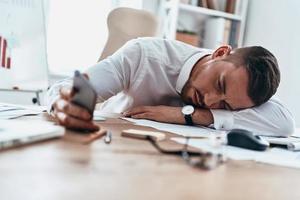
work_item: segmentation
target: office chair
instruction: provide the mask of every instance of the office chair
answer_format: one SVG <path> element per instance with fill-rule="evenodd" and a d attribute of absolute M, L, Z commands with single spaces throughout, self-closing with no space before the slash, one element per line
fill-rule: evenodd
<path fill-rule="evenodd" d="M 135 38 L 140 37 L 149 37 L 156 36 L 158 24 L 158 20 L 153 14 L 147 11 L 130 8 L 123 7 L 119 7 L 111 11 L 108 16 L 107 21 L 108 30 L 109 34 L 108 35 L 108 39 L 100 57 L 98 61 L 102 60 L 108 56 L 111 55 L 128 41 Z"/>

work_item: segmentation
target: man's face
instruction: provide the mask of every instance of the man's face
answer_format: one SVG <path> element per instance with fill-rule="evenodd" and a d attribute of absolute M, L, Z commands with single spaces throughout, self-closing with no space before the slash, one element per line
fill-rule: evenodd
<path fill-rule="evenodd" d="M 215 59 L 207 62 L 200 66 L 195 66 L 191 75 L 189 79 L 185 85 L 182 91 L 182 98 L 185 103 L 194 105 L 196 107 L 206 108 L 213 109 L 218 109 L 237 110 L 245 108 L 253 107 L 255 105 L 250 98 L 247 93 L 249 79 L 247 71 L 244 67 L 237 67 L 230 62 L 219 59 Z"/>

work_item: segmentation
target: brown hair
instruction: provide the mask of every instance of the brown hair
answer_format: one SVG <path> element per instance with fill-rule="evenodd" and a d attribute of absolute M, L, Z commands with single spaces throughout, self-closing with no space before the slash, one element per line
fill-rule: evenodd
<path fill-rule="evenodd" d="M 264 48 L 260 46 L 250 46 L 252 47 L 247 47 L 235 49 L 232 54 L 228 55 L 228 59 L 236 65 L 245 67 L 248 73 L 249 77 L 248 94 L 251 99 L 256 106 L 260 105 L 268 101 L 276 92 L 280 82 L 280 73 L 277 61 L 275 57 L 271 52 Z"/>

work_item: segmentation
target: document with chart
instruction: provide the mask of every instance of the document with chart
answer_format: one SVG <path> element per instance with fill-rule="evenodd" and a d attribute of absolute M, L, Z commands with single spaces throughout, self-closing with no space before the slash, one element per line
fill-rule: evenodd
<path fill-rule="evenodd" d="M 46 51 L 46 44 L 45 21 L 43 0 L 0 0 L 0 78 L 0 89 L 13 89 L 11 88 L 20 89 L 46 89 L 48 85 L 48 75 Z"/>

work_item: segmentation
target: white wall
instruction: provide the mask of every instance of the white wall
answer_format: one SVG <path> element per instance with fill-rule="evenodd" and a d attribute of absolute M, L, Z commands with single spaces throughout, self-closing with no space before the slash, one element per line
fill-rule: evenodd
<path fill-rule="evenodd" d="M 47 39 L 48 60 L 50 72 L 52 73 L 59 74 L 72 75 L 75 68 L 76 69 L 83 70 L 96 63 L 106 42 L 108 32 L 106 24 L 107 15 L 112 8 L 112 1 L 104 0 L 89 0 L 83 1 L 63 0 L 65 1 L 57 0 L 50 0 L 49 9 Z"/>
<path fill-rule="evenodd" d="M 108 32 L 106 23 L 108 14 L 114 7 L 125 6 L 127 7 L 142 8 L 142 0 L 87 0 L 83 1 L 65 0 L 64 1 L 58 0 L 49 0 L 48 33 L 47 38 L 48 60 L 50 72 L 53 74 L 68 75 L 73 75 L 74 69 L 85 70 L 86 68 L 95 64 L 99 58 L 107 40 Z"/>
<path fill-rule="evenodd" d="M 283 102 L 291 110 L 295 117 L 297 126 L 300 127 L 300 102 L 299 104 L 300 96 L 300 56 L 299 52 L 300 44 L 300 27 L 299 23 L 300 15 L 300 1 L 296 0 L 251 0 L 249 3 L 244 45 L 260 45 L 268 49 L 277 57 L 281 70 L 282 80 L 277 95 Z"/>

